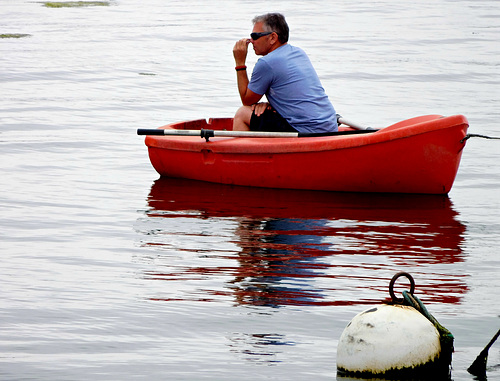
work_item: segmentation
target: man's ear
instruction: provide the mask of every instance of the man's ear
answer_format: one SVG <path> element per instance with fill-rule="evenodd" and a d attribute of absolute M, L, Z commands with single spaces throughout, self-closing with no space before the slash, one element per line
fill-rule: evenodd
<path fill-rule="evenodd" d="M 273 45 L 278 42 L 279 42 L 279 38 L 276 32 L 273 32 L 271 35 L 271 44 Z"/>

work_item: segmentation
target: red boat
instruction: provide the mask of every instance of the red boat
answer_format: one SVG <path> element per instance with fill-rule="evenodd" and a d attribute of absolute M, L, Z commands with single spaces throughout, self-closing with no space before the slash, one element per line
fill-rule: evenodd
<path fill-rule="evenodd" d="M 291 133 L 262 133 L 232 131 L 232 118 L 220 118 L 173 123 L 154 130 L 137 130 L 140 135 L 148 135 L 144 141 L 148 147 L 151 163 L 161 176 L 199 180 L 218 183 L 261 187 L 353 192 L 372 192 L 446 194 L 450 191 L 457 173 L 468 127 L 468 120 L 462 114 L 446 117 L 438 115 L 428 115 L 405 120 L 381 129 L 369 131 L 360 131 L 348 126 L 339 128 L 339 132 L 330 136 L 307 136 Z"/>

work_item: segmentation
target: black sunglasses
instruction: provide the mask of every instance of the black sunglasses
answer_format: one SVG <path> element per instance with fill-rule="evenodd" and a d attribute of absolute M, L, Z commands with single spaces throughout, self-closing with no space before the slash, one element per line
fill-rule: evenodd
<path fill-rule="evenodd" d="M 262 32 L 256 33 L 258 32 L 254 32 L 250 34 L 251 39 L 254 40 L 254 41 L 260 39 L 258 38 L 274 33 L 272 32 Z"/>

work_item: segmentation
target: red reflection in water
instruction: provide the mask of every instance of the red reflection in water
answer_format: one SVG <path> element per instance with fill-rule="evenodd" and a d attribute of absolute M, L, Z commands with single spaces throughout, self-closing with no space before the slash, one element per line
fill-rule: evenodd
<path fill-rule="evenodd" d="M 417 284 L 416 293 L 423 302 L 457 303 L 467 290 L 463 275 L 454 274 L 451 265 L 464 261 L 461 246 L 465 228 L 457 219 L 450 200 L 447 196 L 354 194 L 249 188 L 174 179 L 159 179 L 153 185 L 148 201 L 150 209 L 147 213 L 148 218 L 182 218 L 187 216 L 201 220 L 230 217 L 238 221 L 238 227 L 228 241 L 235 241 L 241 250 L 234 252 L 208 253 L 196 249 L 197 255 L 211 255 L 211 266 L 184 265 L 145 273 L 146 278 L 178 282 L 204 281 L 218 277 L 224 278 L 223 289 L 197 289 L 191 292 L 191 296 L 154 298 L 158 300 L 189 300 L 214 301 L 230 297 L 239 304 L 274 306 L 289 305 L 324 305 L 375 304 L 386 298 L 389 280 L 401 268 L 414 274 Z M 172 245 L 166 232 L 164 242 L 145 239 L 146 246 Z M 218 261 L 230 259 L 237 263 L 233 266 L 217 266 Z M 156 237 L 163 232 L 149 231 L 145 233 Z"/>

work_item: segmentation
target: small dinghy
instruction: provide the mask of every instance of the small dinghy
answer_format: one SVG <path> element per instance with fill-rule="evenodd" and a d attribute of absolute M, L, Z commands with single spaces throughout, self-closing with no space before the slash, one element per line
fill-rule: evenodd
<path fill-rule="evenodd" d="M 237 185 L 274 188 L 353 192 L 417 193 L 426 194 L 447 194 L 451 189 L 457 173 L 466 138 L 469 121 L 462 115 L 447 116 L 426 115 L 402 121 L 384 128 L 363 130 L 358 126 L 339 120 L 348 126 L 340 126 L 338 132 L 327 134 L 314 134 L 232 131 L 232 118 L 203 119 L 170 124 L 156 129 L 138 129 L 138 135 L 147 135 L 145 140 L 152 165 L 161 176 Z"/>

